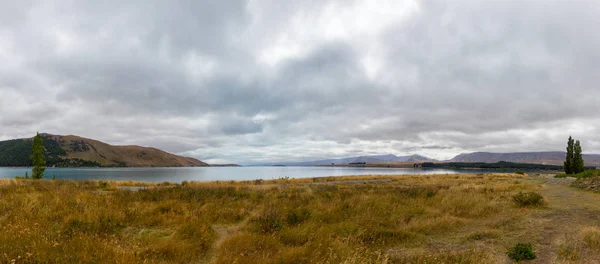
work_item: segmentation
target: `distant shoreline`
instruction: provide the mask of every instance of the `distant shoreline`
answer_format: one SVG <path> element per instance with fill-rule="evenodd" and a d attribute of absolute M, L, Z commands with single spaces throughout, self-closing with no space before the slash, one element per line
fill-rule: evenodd
<path fill-rule="evenodd" d="M 556 165 L 537 164 L 525 163 L 501 162 L 492 163 L 472 162 L 473 163 L 465 162 L 439 162 L 435 163 L 429 162 L 412 162 L 410 163 L 394 163 L 386 164 L 382 163 L 352 164 L 331 164 L 313 165 L 310 167 L 340 167 L 363 168 L 403 168 L 426 169 L 450 169 L 471 170 L 469 169 L 478 170 L 476 169 L 485 170 L 512 170 L 559 171 L 563 170 L 562 166 Z M 589 166 L 585 169 L 593 169 L 593 166 Z"/>
<path fill-rule="evenodd" d="M 211 167 L 242 167 L 241 165 L 235 164 L 207 164 Z"/>
<path fill-rule="evenodd" d="M 215 166 L 212 165 L 208 166 L 126 166 L 122 167 L 114 166 L 91 166 L 87 167 L 83 166 L 79 167 L 45 167 L 46 169 L 51 168 L 55 168 L 66 169 L 64 168 L 75 169 L 79 168 L 86 169 L 92 169 L 96 168 L 100 169 L 107 168 L 196 168 L 217 167 L 225 167 L 223 166 Z M 33 166 L 0 166 L 0 168 L 33 168 Z M 230 167 L 234 167 L 233 165 Z M 237 165 L 240 167 L 242 166 Z"/>

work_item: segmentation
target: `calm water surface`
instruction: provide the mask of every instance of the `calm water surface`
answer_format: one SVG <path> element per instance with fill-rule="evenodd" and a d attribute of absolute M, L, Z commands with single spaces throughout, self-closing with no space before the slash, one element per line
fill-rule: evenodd
<path fill-rule="evenodd" d="M 446 174 L 469 173 L 482 173 L 491 171 L 477 170 L 422 169 L 402 168 L 378 168 L 322 167 L 195 167 L 193 168 L 50 168 L 46 169 L 44 178 L 49 179 L 54 175 L 59 179 L 88 180 L 129 180 L 153 182 L 170 182 L 179 183 L 183 181 L 201 181 L 234 180 L 276 179 L 284 177 L 295 178 L 305 178 L 329 176 L 364 175 L 374 174 L 378 175 L 401 174 Z M 31 176 L 31 168 L 12 168 L 0 167 L 0 178 L 13 178 L 18 175 L 23 177 L 27 171 Z"/>

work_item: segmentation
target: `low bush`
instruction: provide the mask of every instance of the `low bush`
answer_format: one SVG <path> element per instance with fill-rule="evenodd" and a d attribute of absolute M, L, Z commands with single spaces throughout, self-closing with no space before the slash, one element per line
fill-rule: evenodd
<path fill-rule="evenodd" d="M 286 220 L 287 223 L 292 226 L 297 225 L 309 219 L 311 214 L 307 209 L 296 209 L 287 213 Z"/>
<path fill-rule="evenodd" d="M 100 181 L 98 184 L 98 188 L 101 189 L 107 189 L 109 187 L 109 183 L 106 181 Z"/>
<path fill-rule="evenodd" d="M 507 253 L 507 256 L 512 259 L 516 261 L 527 260 L 531 260 L 536 258 L 536 255 L 535 255 L 533 246 L 529 243 L 517 243 L 517 244 L 509 249 Z"/>
<path fill-rule="evenodd" d="M 540 194 L 533 192 L 519 192 L 519 193 L 513 196 L 513 200 L 517 206 L 521 207 L 540 206 L 544 204 L 544 202 L 543 198 Z"/>
<path fill-rule="evenodd" d="M 266 207 L 262 214 L 256 219 L 254 221 L 256 229 L 259 233 L 273 233 L 281 230 L 284 225 L 280 215 L 280 209 L 273 205 L 271 205 Z"/>
<path fill-rule="evenodd" d="M 580 179 L 582 178 L 586 178 L 600 176 L 600 170 L 586 170 L 582 172 L 577 174 L 558 174 L 553 177 L 557 178 L 561 178 L 572 177 Z"/>

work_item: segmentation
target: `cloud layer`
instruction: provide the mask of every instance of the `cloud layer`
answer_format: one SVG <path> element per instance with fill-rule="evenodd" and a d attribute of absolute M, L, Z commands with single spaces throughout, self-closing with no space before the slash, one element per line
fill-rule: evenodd
<path fill-rule="evenodd" d="M 600 117 L 598 112 L 600 93 L 600 36 L 594 28 L 600 24 L 600 4 L 593 0 L 563 1 L 556 0 L 532 1 L 279 1 L 267 0 L 233 1 L 104 1 L 100 4 L 64 0 L 57 3 L 42 1 L 0 1 L 0 139 L 30 136 L 37 131 L 60 134 L 75 134 L 115 144 L 135 144 L 155 147 L 212 162 L 250 163 L 385 153 L 402 154 L 419 153 L 437 158 L 449 158 L 461 152 L 562 150 L 569 134 L 581 140 L 585 153 L 600 152 Z"/>

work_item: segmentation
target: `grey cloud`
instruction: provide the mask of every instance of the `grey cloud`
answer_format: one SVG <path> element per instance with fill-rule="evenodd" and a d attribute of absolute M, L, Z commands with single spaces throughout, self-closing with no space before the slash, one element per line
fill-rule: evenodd
<path fill-rule="evenodd" d="M 407 154 L 422 153 L 446 158 L 464 151 L 498 151 L 561 150 L 569 133 L 582 139 L 585 152 L 600 152 L 599 121 L 596 111 L 599 96 L 600 36 L 594 32 L 594 25 L 600 24 L 600 5 L 594 1 L 417 1 L 417 10 L 401 18 L 385 20 L 386 13 L 364 16 L 358 13 L 372 11 L 362 8 L 345 8 L 362 1 L 266 1 L 105 1 L 101 2 L 63 1 L 55 5 L 34 1 L 0 1 L 0 35 L 5 41 L 0 44 L 0 110 L 1 138 L 17 137 L 39 131 L 86 136 L 117 144 L 141 144 L 210 160 L 244 163 L 380 153 Z M 353 17 L 367 17 L 366 25 L 390 20 L 385 26 L 361 31 L 341 16 L 349 11 Z"/>

